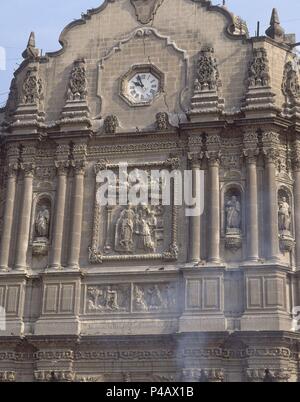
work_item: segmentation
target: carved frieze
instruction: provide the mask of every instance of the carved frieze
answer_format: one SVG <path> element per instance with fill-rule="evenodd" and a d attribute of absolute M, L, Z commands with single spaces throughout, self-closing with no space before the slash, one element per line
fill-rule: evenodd
<path fill-rule="evenodd" d="M 176 308 L 176 289 L 173 285 L 169 284 L 134 284 L 133 301 L 133 307 L 134 311 L 139 312 L 150 312 L 171 311 Z"/>
<path fill-rule="evenodd" d="M 130 285 L 124 284 L 126 285 L 117 285 L 89 286 L 87 292 L 87 309 L 89 313 L 104 314 L 104 313 L 129 312 L 130 310 Z"/>
<path fill-rule="evenodd" d="M 0 383 L 3 382 L 15 382 L 16 380 L 16 372 L 12 371 L 1 371 L 0 374 Z"/>
<path fill-rule="evenodd" d="M 185 382 L 224 382 L 224 371 L 221 369 L 204 369 L 194 368 L 190 368 L 188 369 L 184 369 L 182 374 L 184 383 Z"/>
<path fill-rule="evenodd" d="M 171 283 L 130 283 L 107 285 L 90 285 L 87 287 L 86 302 L 86 310 L 88 314 L 96 315 L 130 313 L 159 313 L 167 311 L 171 312 L 176 310 L 177 306 L 177 287 L 176 283 Z"/>
<path fill-rule="evenodd" d="M 256 369 L 247 369 L 246 372 L 246 377 L 249 383 L 250 382 L 288 382 L 291 376 L 291 372 L 290 370 L 280 369 L 265 369 L 260 368 Z"/>
<path fill-rule="evenodd" d="M 34 377 L 37 382 L 74 382 L 76 379 L 76 375 L 74 372 L 70 371 L 61 371 L 57 370 L 53 371 L 48 370 L 39 370 L 34 372 Z"/>

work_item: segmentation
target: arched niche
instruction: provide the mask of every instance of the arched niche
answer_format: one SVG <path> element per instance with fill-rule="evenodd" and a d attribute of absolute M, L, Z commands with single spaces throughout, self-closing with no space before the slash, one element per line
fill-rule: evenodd
<path fill-rule="evenodd" d="M 32 214 L 31 238 L 33 253 L 33 255 L 39 256 L 48 254 L 49 246 L 51 239 L 52 220 L 53 212 L 53 200 L 51 195 L 47 193 L 43 193 L 41 194 L 37 194 L 34 198 Z"/>
<path fill-rule="evenodd" d="M 242 241 L 243 235 L 245 231 L 245 220 L 244 207 L 245 203 L 244 190 L 240 184 L 236 183 L 228 183 L 222 188 L 221 211 L 221 230 L 222 236 L 225 240 L 225 247 L 230 250 L 235 251 L 239 250 L 242 246 Z"/>
<path fill-rule="evenodd" d="M 293 207 L 293 197 L 292 193 L 288 188 L 284 186 L 280 186 L 278 190 L 277 198 L 278 202 L 278 228 L 279 236 L 280 248 L 282 252 L 292 252 L 294 248 L 295 244 L 294 236 Z"/>

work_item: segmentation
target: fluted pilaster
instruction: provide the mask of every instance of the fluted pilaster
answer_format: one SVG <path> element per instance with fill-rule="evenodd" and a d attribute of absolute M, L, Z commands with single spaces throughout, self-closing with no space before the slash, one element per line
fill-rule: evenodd
<path fill-rule="evenodd" d="M 8 152 L 12 150 L 13 154 L 8 156 L 7 179 L 5 206 L 3 220 L 3 227 L 0 248 L 0 271 L 4 271 L 8 270 L 12 231 L 13 225 L 14 209 L 15 205 L 16 187 L 18 168 L 19 170 L 18 160 L 19 150 L 17 146 L 13 146 Z"/>
<path fill-rule="evenodd" d="M 258 228 L 258 206 L 257 173 L 257 157 L 259 153 L 258 146 L 258 137 L 256 132 L 251 132 L 249 133 L 245 133 L 244 138 L 244 154 L 246 162 L 247 176 L 247 211 L 246 222 L 247 244 L 247 260 L 252 261 L 257 261 L 259 257 Z"/>

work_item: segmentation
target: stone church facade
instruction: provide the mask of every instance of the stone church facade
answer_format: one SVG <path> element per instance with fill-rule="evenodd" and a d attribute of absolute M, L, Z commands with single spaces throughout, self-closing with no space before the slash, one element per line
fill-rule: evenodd
<path fill-rule="evenodd" d="M 213 5 L 208 0 L 105 0 L 101 6 L 88 12 L 65 28 L 60 37 L 61 50 L 41 56 L 32 33 L 23 55 L 24 61 L 15 73 L 6 107 L 0 110 L 1 135 L 0 228 L 0 304 L 6 311 L 6 329 L 0 332 L 0 381 L 193 381 L 222 382 L 299 381 L 299 336 L 292 313 L 299 304 L 300 236 L 300 143 L 299 128 L 300 104 L 299 63 L 294 50 L 295 36 L 285 34 L 275 9 L 266 36 L 249 37 L 246 24 L 223 7 Z M 117 171 L 119 162 L 128 163 L 129 171 L 159 169 L 205 172 L 204 211 L 201 217 L 187 217 L 182 206 L 101 207 L 97 201 L 97 174 L 106 169 Z"/>

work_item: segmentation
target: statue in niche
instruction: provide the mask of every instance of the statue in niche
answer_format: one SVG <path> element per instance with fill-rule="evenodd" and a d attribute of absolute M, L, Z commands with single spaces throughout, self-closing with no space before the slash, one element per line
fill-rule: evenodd
<path fill-rule="evenodd" d="M 117 235 L 119 239 L 119 244 L 125 252 L 132 252 L 133 250 L 133 241 L 134 227 L 136 216 L 134 211 L 130 205 L 128 205 L 127 209 L 123 210 L 120 217 L 117 223 Z"/>
<path fill-rule="evenodd" d="M 282 232 L 290 232 L 291 224 L 291 209 L 286 197 L 282 197 L 282 199 L 279 203 L 278 218 L 279 226 L 279 230 Z"/>
<path fill-rule="evenodd" d="M 238 196 L 233 195 L 226 205 L 226 233 L 230 233 L 235 232 L 239 233 L 240 232 L 241 220 L 241 205 L 237 197 Z"/>
<path fill-rule="evenodd" d="M 36 237 L 43 238 L 47 238 L 49 237 L 50 219 L 50 212 L 47 206 L 43 205 L 37 214 L 35 222 Z"/>

